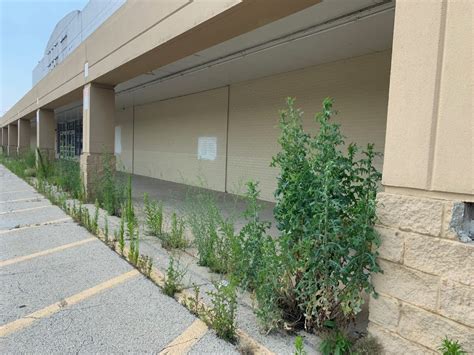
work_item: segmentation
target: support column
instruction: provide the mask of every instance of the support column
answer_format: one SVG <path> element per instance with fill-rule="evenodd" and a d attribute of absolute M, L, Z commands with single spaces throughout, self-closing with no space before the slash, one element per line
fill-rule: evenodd
<path fill-rule="evenodd" d="M 458 341 L 467 353 L 474 353 L 474 239 L 472 228 L 474 212 L 473 90 L 474 86 L 472 24 L 474 5 L 473 1 L 457 1 L 437 0 L 425 1 L 397 0 L 395 20 L 383 179 L 385 191 L 378 194 L 378 230 L 382 240 L 379 261 L 384 273 L 373 276 L 374 287 L 381 297 L 370 300 L 369 315 L 369 332 L 383 345 L 385 354 L 435 354 L 445 337 Z"/>
<path fill-rule="evenodd" d="M 11 156 L 15 156 L 17 155 L 18 147 L 17 145 L 18 141 L 18 128 L 16 124 L 10 124 L 9 123 L 8 128 L 7 149 L 7 155 Z"/>
<path fill-rule="evenodd" d="M 104 87 L 94 84 L 87 84 L 83 90 L 83 150 L 80 159 L 81 172 L 87 195 L 89 199 L 93 198 L 99 180 L 104 170 L 104 164 L 108 163 L 112 169 L 115 169 L 114 143 L 115 111 L 115 93 L 112 87 Z"/>
<path fill-rule="evenodd" d="M 56 123 L 54 113 L 54 111 L 45 109 L 38 109 L 36 113 L 36 142 L 37 148 L 40 152 L 43 158 L 43 159 L 54 160 L 55 156 L 55 133 Z"/>
<path fill-rule="evenodd" d="M 31 125 L 30 120 L 26 119 L 19 119 L 18 122 L 18 131 L 17 148 L 17 152 L 19 156 L 24 154 L 28 152 L 30 149 L 30 127 Z"/>
<path fill-rule="evenodd" d="M 6 126 L 1 128 L 1 132 L 2 148 L 2 153 L 6 155 L 7 154 L 8 138 L 8 127 Z"/>

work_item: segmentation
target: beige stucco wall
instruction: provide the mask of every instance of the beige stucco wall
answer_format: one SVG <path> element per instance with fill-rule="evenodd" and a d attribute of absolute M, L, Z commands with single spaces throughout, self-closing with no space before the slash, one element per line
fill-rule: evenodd
<path fill-rule="evenodd" d="M 202 178 L 214 190 L 244 193 L 244 182 L 252 179 L 260 182 L 261 198 L 272 202 L 276 183 L 277 169 L 269 167 L 272 157 L 279 151 L 278 138 L 278 110 L 284 107 L 287 95 L 297 97 L 297 105 L 305 111 L 305 127 L 314 129 L 313 116 L 320 109 L 322 100 L 329 95 L 336 99 L 336 108 L 340 113 L 335 119 L 342 124 L 348 142 L 354 141 L 363 146 L 372 141 L 380 152 L 384 151 L 385 128 L 390 62 L 390 51 L 368 55 L 231 85 L 230 90 L 226 87 L 158 102 L 145 105 L 120 109 L 115 113 L 115 126 L 121 126 L 121 154 L 117 155 L 119 170 L 132 171 L 132 144 L 134 140 L 134 173 L 176 182 L 195 184 Z M 216 136 L 218 144 L 217 158 L 214 162 L 197 160 L 197 141 L 199 136 Z M 229 112 L 227 178 L 227 187 L 225 163 L 228 108 Z M 382 158 L 376 164 L 382 170 Z M 133 115 L 135 115 L 135 126 L 133 130 Z"/>
<path fill-rule="evenodd" d="M 386 354 L 399 354 L 401 348 L 405 353 L 420 354 L 439 354 L 438 348 L 445 337 L 458 341 L 467 353 L 474 353 L 474 242 L 462 242 L 452 228 L 454 206 L 462 206 L 462 201 L 474 201 L 474 131 L 473 108 L 474 92 L 473 24 L 474 2 L 465 0 L 448 1 L 444 0 L 420 1 L 398 0 L 396 10 L 387 127 L 386 152 L 383 175 L 384 192 L 378 195 L 379 230 L 382 241 L 379 261 L 384 273 L 373 276 L 374 287 L 381 296 L 370 300 L 369 330 L 383 345 Z M 463 209 L 459 209 L 457 219 L 462 220 Z"/>
<path fill-rule="evenodd" d="M 461 0 L 453 1 L 416 1 L 402 0 L 397 2 L 394 30 L 393 52 L 387 129 L 386 152 L 383 184 L 390 188 L 407 188 L 412 190 L 405 192 L 416 195 L 421 191 L 460 194 L 459 198 L 474 201 L 474 128 L 473 121 L 474 85 L 473 30 L 474 2 Z"/>
<path fill-rule="evenodd" d="M 313 123 L 314 114 L 320 110 L 323 99 L 328 96 L 335 99 L 335 107 L 340 113 L 335 119 L 342 124 L 343 133 L 348 137 L 347 142 L 355 142 L 362 145 L 373 142 L 378 151 L 383 152 L 384 146 L 390 67 L 390 51 L 363 56 L 307 68 L 261 79 L 231 85 L 230 106 L 228 172 L 228 189 L 232 191 L 233 186 L 240 186 L 242 180 L 252 179 L 260 181 L 261 198 L 272 201 L 276 183 L 277 169 L 268 167 L 272 158 L 279 150 L 277 139 L 279 134 L 278 123 L 278 111 L 285 106 L 285 98 L 289 96 L 296 97 L 296 103 L 305 113 L 305 128 L 317 127 Z M 378 168 L 382 169 L 381 159 L 378 163 Z"/>
<path fill-rule="evenodd" d="M 134 173 L 180 183 L 199 184 L 198 178 L 202 178 L 210 188 L 224 192 L 225 184 L 225 160 L 227 117 L 227 87 L 135 107 L 135 136 Z M 217 137 L 217 158 L 213 161 L 197 160 L 198 137 Z"/>

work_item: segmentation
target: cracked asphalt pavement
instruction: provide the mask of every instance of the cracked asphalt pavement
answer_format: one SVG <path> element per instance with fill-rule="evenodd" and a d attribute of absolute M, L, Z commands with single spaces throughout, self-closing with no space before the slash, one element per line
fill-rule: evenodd
<path fill-rule="evenodd" d="M 39 194 L 28 184 L 0 164 L 0 353 L 116 353 L 223 354 L 238 353 L 234 346 L 220 339 L 200 321 L 173 299 L 163 294 L 160 289 L 83 228 L 74 223 L 70 217 Z"/>

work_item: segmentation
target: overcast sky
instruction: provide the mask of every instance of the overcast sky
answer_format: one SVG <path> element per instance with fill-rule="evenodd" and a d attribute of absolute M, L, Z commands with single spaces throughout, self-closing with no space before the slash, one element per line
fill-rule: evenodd
<path fill-rule="evenodd" d="M 71 11 L 76 10 L 82 10 L 88 0 L 0 0 L 0 22 L 1 26 L 0 47 L 0 115 L 2 115 L 10 108 L 25 94 L 32 88 L 32 70 L 42 57 L 50 35 L 58 21 Z"/>

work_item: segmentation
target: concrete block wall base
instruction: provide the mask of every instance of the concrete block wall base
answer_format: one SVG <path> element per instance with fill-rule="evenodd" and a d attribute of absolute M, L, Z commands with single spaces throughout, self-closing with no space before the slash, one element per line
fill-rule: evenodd
<path fill-rule="evenodd" d="M 95 199 L 98 184 L 100 179 L 104 172 L 104 168 L 105 164 L 109 164 L 112 169 L 115 170 L 116 162 L 115 156 L 111 154 L 107 155 L 100 153 L 82 153 L 80 157 L 80 165 L 81 175 L 85 190 L 87 199 L 91 201 Z"/>
<path fill-rule="evenodd" d="M 380 297 L 370 299 L 369 322 L 369 331 L 384 347 L 386 354 L 399 354 L 401 349 L 411 349 L 411 353 L 435 354 L 442 341 L 446 336 L 454 340 L 458 340 L 467 353 L 474 353 L 474 243 L 463 243 L 452 228 L 454 219 L 458 218 L 454 207 L 460 202 L 383 193 L 378 193 L 378 215 L 380 224 L 377 228 L 380 234 L 382 242 L 379 252 L 379 262 L 384 272 L 373 277 L 374 286 Z"/>

